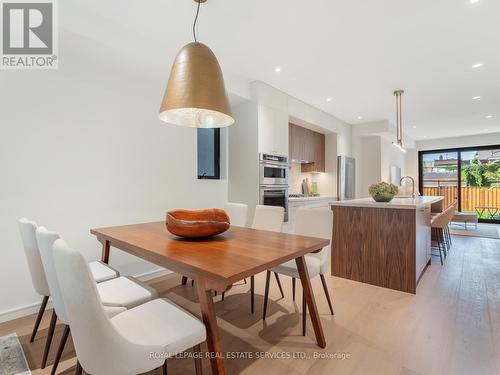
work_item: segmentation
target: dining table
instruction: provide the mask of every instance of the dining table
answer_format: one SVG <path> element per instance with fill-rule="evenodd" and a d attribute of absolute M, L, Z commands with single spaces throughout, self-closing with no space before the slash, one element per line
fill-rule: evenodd
<path fill-rule="evenodd" d="M 175 236 L 168 232 L 163 221 L 92 229 L 90 231 L 102 245 L 102 261 L 109 264 L 111 247 L 118 249 L 195 280 L 202 319 L 207 329 L 207 345 L 213 375 L 225 374 L 224 355 L 213 302 L 213 292 L 226 292 L 235 283 L 289 261 L 295 260 L 299 274 L 317 343 L 320 348 L 326 348 L 326 343 L 307 269 L 304 256 L 309 253 L 317 252 L 329 244 L 329 240 L 312 237 L 233 226 L 222 234 L 210 238 L 188 239 Z"/>

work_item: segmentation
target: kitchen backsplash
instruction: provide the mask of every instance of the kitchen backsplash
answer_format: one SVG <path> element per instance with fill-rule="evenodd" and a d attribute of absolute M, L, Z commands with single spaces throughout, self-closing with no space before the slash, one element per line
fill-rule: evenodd
<path fill-rule="evenodd" d="M 322 195 L 328 194 L 329 193 L 324 191 L 325 185 L 322 192 L 322 183 L 327 174 L 328 173 L 301 173 L 301 164 L 292 162 L 290 165 L 289 176 L 289 192 L 290 194 L 302 192 L 301 187 L 302 182 L 306 177 L 312 182 L 316 182 L 318 187 L 318 193 Z"/>

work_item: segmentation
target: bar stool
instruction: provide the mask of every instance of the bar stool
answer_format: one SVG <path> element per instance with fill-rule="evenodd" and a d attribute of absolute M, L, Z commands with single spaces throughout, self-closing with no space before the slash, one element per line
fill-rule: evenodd
<path fill-rule="evenodd" d="M 449 232 L 449 224 L 455 212 L 455 205 L 452 205 L 444 211 L 435 216 L 431 220 L 431 234 L 432 238 L 436 240 L 437 248 L 438 249 L 441 263 L 443 266 L 443 253 L 445 258 L 451 247 L 451 236 Z"/>

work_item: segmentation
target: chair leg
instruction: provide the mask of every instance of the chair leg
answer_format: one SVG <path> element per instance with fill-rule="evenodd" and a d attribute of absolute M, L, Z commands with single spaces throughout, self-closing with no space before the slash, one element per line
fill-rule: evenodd
<path fill-rule="evenodd" d="M 306 320 L 307 308 L 305 296 L 305 294 L 303 291 L 302 298 L 302 335 L 305 336 L 306 336 Z"/>
<path fill-rule="evenodd" d="M 443 245 L 444 254 L 445 260 L 447 256 L 447 242 L 444 235 L 444 229 L 442 228 L 440 228 L 439 233 L 441 239 L 442 247 Z"/>
<path fill-rule="evenodd" d="M 195 374 L 198 375 L 202 375 L 202 367 L 201 354 L 200 356 L 201 351 L 201 347 L 199 344 L 192 348 L 196 355 L 194 356 L 195 368 Z"/>
<path fill-rule="evenodd" d="M 332 315 L 334 315 L 334 311 L 332 305 L 332 304 L 328 290 L 325 278 L 323 274 L 320 274 L 320 276 L 325 294 L 327 299 L 331 314 Z"/>
<path fill-rule="evenodd" d="M 41 369 L 45 368 L 52 340 L 56 324 L 57 318 L 57 314 L 56 316 L 55 310 L 53 310 L 46 341 L 44 352 L 42 360 Z"/>
<path fill-rule="evenodd" d="M 222 292 L 222 301 L 226 300 L 225 299 L 225 292 Z"/>
<path fill-rule="evenodd" d="M 191 282 L 191 286 L 194 286 L 194 278 Z"/>
<path fill-rule="evenodd" d="M 251 312 L 253 315 L 254 311 L 254 276 L 251 276 L 250 285 L 251 283 Z"/>
<path fill-rule="evenodd" d="M 82 374 L 82 370 L 83 370 L 81 366 L 79 361 L 77 359 L 77 362 L 75 370 L 75 375 L 80 375 Z"/>
<path fill-rule="evenodd" d="M 245 277 L 244 279 L 244 283 L 247 284 L 247 281 Z"/>
<path fill-rule="evenodd" d="M 162 367 L 163 371 L 163 375 L 167 375 L 167 361 L 166 359 Z"/>
<path fill-rule="evenodd" d="M 267 319 L 266 318 L 267 307 L 269 291 L 269 287 L 270 281 L 271 271 L 268 270 L 266 273 L 266 277 L 265 292 L 264 301 L 263 316 L 263 320 Z"/>
<path fill-rule="evenodd" d="M 187 280 L 188 280 L 186 276 L 182 276 L 181 283 L 181 285 L 185 285 L 187 284 Z"/>
<path fill-rule="evenodd" d="M 282 287 L 279 276 L 277 273 L 274 273 L 277 283 L 278 284 L 282 299 L 283 297 L 284 299 L 284 295 Z"/>
<path fill-rule="evenodd" d="M 30 340 L 31 344 L 34 341 L 36 335 L 42 318 L 49 298 L 49 296 L 44 296 L 36 319 L 35 323 Z"/>
<path fill-rule="evenodd" d="M 67 339 L 70 332 L 70 326 L 65 324 L 63 334 L 61 338 L 60 344 L 57 352 L 56 355 L 53 366 L 52 365 L 51 375 L 55 375 L 56 371 L 57 368 L 64 350 Z"/>
<path fill-rule="evenodd" d="M 295 297 L 296 285 L 296 279 L 294 278 L 292 278 L 292 291 L 293 301 L 295 301 Z"/>
<path fill-rule="evenodd" d="M 439 234 L 439 230 L 436 230 L 437 242 L 438 248 L 440 259 L 441 264 L 443 267 L 443 261 L 441 245 Z"/>

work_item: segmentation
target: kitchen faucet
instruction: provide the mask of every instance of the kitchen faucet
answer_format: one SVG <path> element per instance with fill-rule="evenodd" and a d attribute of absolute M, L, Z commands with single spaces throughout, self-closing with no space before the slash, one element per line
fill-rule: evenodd
<path fill-rule="evenodd" d="M 407 179 L 407 178 L 411 180 L 412 182 L 412 198 L 414 198 L 416 197 L 415 190 L 415 182 L 413 177 L 409 176 L 405 176 L 400 179 L 400 183 L 401 187 L 402 185 L 403 180 Z"/>

